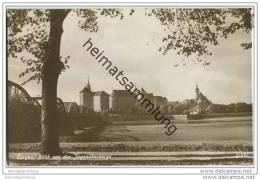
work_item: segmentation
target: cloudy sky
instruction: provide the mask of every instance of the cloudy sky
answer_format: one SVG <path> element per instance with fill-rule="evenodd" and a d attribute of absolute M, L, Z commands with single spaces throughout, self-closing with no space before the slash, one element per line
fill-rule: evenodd
<path fill-rule="evenodd" d="M 174 67 L 175 64 L 184 58 L 171 53 L 164 56 L 157 51 L 161 43 L 163 28 L 155 18 L 145 16 L 141 8 L 132 16 L 126 17 L 123 20 L 100 17 L 98 21 L 99 25 L 99 29 L 98 33 L 88 33 L 78 27 L 76 19 L 71 13 L 64 22 L 64 33 L 62 38 L 61 51 L 61 55 L 65 56 L 70 55 L 71 57 L 69 64 L 71 68 L 60 76 L 58 86 L 58 96 L 65 101 L 74 101 L 79 102 L 79 92 L 87 83 L 88 76 L 93 91 L 105 90 L 106 92 L 111 93 L 112 89 L 122 89 L 124 88 L 98 63 L 94 59 L 81 45 L 91 37 L 94 45 L 100 50 L 104 51 L 104 55 L 116 66 L 121 70 L 123 70 L 125 75 L 140 88 L 142 87 L 147 91 L 159 95 L 167 97 L 169 101 L 179 101 L 185 99 L 193 98 L 195 94 L 194 89 L 197 82 L 201 90 L 212 102 L 217 103 L 245 102 L 250 103 L 252 98 L 251 75 L 251 50 L 243 50 L 240 45 L 241 42 L 247 42 L 251 39 L 249 34 L 237 33 L 227 40 L 221 40 L 219 46 L 211 47 L 213 56 L 203 58 L 211 62 L 210 66 L 204 66 L 187 61 L 186 66 Z M 20 83 L 25 79 L 19 79 L 18 75 L 25 67 L 18 61 L 9 61 L 8 70 L 9 68 L 8 79 Z M 41 94 L 41 85 L 34 82 L 30 82 L 24 86 L 33 97 Z"/>

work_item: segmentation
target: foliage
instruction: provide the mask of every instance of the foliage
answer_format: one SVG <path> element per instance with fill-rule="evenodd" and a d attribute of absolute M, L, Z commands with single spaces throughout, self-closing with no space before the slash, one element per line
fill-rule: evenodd
<path fill-rule="evenodd" d="M 26 10 L 22 9 L 16 10 L 10 9 L 7 13 L 8 43 L 8 57 L 19 58 L 22 62 L 26 64 L 26 70 L 20 74 L 19 77 L 23 77 L 27 74 L 32 73 L 33 75 L 28 78 L 27 81 L 34 80 L 40 81 L 43 64 L 46 60 L 46 54 L 48 42 L 49 20 L 49 10 Z M 27 55 L 21 55 L 25 53 Z"/>
<path fill-rule="evenodd" d="M 7 12 L 7 32 L 8 36 L 7 38 L 8 48 L 7 53 L 9 58 L 18 59 L 25 63 L 26 67 L 25 71 L 20 73 L 19 77 L 24 77 L 25 75 L 29 75 L 29 77 L 23 84 L 28 82 L 32 80 L 37 80 L 38 83 L 42 79 L 43 69 L 43 65 L 46 64 L 48 56 L 47 55 L 48 51 L 53 50 L 49 48 L 50 44 L 49 40 L 50 22 L 50 12 L 59 10 L 31 9 L 9 9 Z M 73 10 L 66 9 L 58 11 L 64 11 L 63 14 L 66 17 L 69 13 L 76 14 L 78 18 L 79 27 L 89 32 L 97 32 L 98 28 L 97 18 L 98 14 L 109 17 L 114 18 L 118 16 L 122 19 L 123 15 L 121 11 L 116 9 L 87 9 L 79 10 L 77 9 Z M 52 61 L 58 61 L 58 72 L 62 72 L 69 68 L 68 63 L 70 56 L 63 57 L 61 55 L 59 59 L 55 59 Z"/>
<path fill-rule="evenodd" d="M 90 110 L 86 113 L 84 113 L 80 114 L 80 117 L 81 123 L 79 123 L 85 127 L 94 126 L 105 126 L 109 123 L 106 121 L 108 117 L 107 114 L 103 114 L 98 112 L 95 112 Z"/>
<path fill-rule="evenodd" d="M 199 58 L 203 55 L 212 55 L 208 47 L 209 44 L 218 45 L 219 43 L 218 39 L 222 37 L 227 38 L 232 34 L 238 31 L 242 31 L 249 34 L 253 26 L 253 14 L 252 9 L 247 8 L 217 9 L 191 9 L 169 8 L 159 8 L 157 9 L 147 9 L 146 15 L 151 16 L 155 16 L 161 23 L 166 35 L 162 40 L 164 45 L 158 50 L 165 54 L 172 50 L 179 55 L 183 55 L 187 57 L 193 55 L 197 56 L 198 62 L 203 62 L 203 65 L 209 65 L 209 62 L 203 61 Z M 58 10 L 38 9 L 10 9 L 7 11 L 8 49 L 8 57 L 19 59 L 26 64 L 26 70 L 19 75 L 22 77 L 26 75 L 30 75 L 25 83 L 31 80 L 35 80 L 40 81 L 42 77 L 43 66 L 47 59 L 48 46 L 50 25 L 50 12 Z M 127 15 L 133 15 L 136 10 L 110 9 L 67 9 L 59 10 L 65 18 L 69 15 L 76 15 L 78 18 L 78 23 L 79 27 L 89 32 L 97 32 L 99 27 L 98 24 L 98 17 L 102 16 L 122 19 Z M 58 71 L 61 72 L 69 68 L 68 64 L 69 56 L 53 60 L 59 62 Z M 246 49 L 251 48 L 252 42 L 246 42 L 241 45 Z"/>
<path fill-rule="evenodd" d="M 188 57 L 194 55 L 196 55 L 198 63 L 203 62 L 203 65 L 209 65 L 210 63 L 202 60 L 200 57 L 204 55 L 211 56 L 212 54 L 208 47 L 209 44 L 214 45 L 219 45 L 219 38 L 228 38 L 232 34 L 238 31 L 242 31 L 248 34 L 252 28 L 252 15 L 253 17 L 252 9 L 244 8 L 220 9 L 175 9 L 171 8 L 163 9 L 152 9 L 149 13 L 148 11 L 148 16 L 155 15 L 157 19 L 159 19 L 162 25 L 167 28 L 163 31 L 167 31 L 166 35 L 163 39 L 164 45 L 158 49 L 165 54 L 173 50 L 178 54 L 176 55 L 182 55 Z M 252 42 L 240 44 L 246 49 L 252 48 Z"/>
<path fill-rule="evenodd" d="M 64 150 L 68 152 L 157 152 L 179 152 L 192 151 L 196 152 L 203 151 L 210 151 L 217 152 L 215 151 L 230 152 L 237 152 L 235 151 L 244 152 L 252 152 L 253 148 L 252 144 L 247 142 L 210 142 L 206 143 L 202 142 L 170 142 L 166 143 L 154 142 L 145 142 L 141 143 L 135 142 L 104 142 L 100 143 L 62 143 L 61 145 Z M 11 144 L 9 147 L 10 152 L 38 152 L 40 147 L 39 148 L 39 144 L 33 143 L 29 143 L 31 144 L 25 143 L 27 144 Z"/>
<path fill-rule="evenodd" d="M 203 108 L 205 111 L 204 113 L 210 114 L 215 113 L 237 113 L 252 112 L 252 104 L 242 103 L 243 102 L 239 102 L 237 103 L 232 103 L 228 105 L 220 104 L 212 104 L 210 103 L 202 104 Z M 183 102 L 177 102 L 173 104 L 171 110 L 172 108 L 171 114 L 187 114 L 193 110 L 196 106 L 196 105 L 195 101 L 190 100 L 190 101 L 187 100 Z"/>
<path fill-rule="evenodd" d="M 41 130 L 40 123 L 40 109 L 39 107 L 34 105 L 33 103 L 29 102 L 22 101 L 22 98 L 18 95 L 7 98 L 9 99 L 8 100 L 8 125 L 7 123 L 8 131 L 8 142 L 36 142 L 40 140 L 40 128 Z"/>
<path fill-rule="evenodd" d="M 177 102 L 173 104 L 171 110 L 172 108 L 171 114 L 187 114 L 192 111 L 195 107 L 196 106 L 196 102 L 193 100 L 187 100 L 183 102 Z"/>
<path fill-rule="evenodd" d="M 23 99 L 20 95 L 16 94 L 15 96 L 8 96 L 8 136 L 9 142 L 36 142 L 40 141 L 40 132 L 41 127 L 40 120 L 40 107 L 36 106 L 30 102 L 23 101 Z M 109 123 L 105 121 L 106 116 L 92 111 L 88 111 L 87 113 L 78 114 L 72 113 L 67 113 L 67 116 L 65 117 L 63 112 L 58 107 L 58 116 L 59 120 L 60 128 L 59 128 L 61 136 L 72 136 L 74 130 L 78 130 L 82 129 L 82 130 L 86 127 L 96 126 L 97 127 L 105 126 Z"/>
<path fill-rule="evenodd" d="M 228 105 L 216 104 L 214 104 L 210 105 L 207 109 L 207 113 L 237 113 L 252 112 L 252 104 L 250 104 L 238 102 L 239 103 L 232 103 Z"/>

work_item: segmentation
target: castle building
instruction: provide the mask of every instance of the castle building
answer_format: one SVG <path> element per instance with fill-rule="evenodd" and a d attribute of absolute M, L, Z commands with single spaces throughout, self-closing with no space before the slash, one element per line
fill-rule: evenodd
<path fill-rule="evenodd" d="M 109 95 L 104 91 L 93 92 L 91 91 L 91 87 L 88 78 L 88 84 L 81 90 L 79 94 L 80 100 L 80 106 L 83 106 L 90 110 L 92 110 L 98 112 L 104 112 L 109 110 Z"/>
<path fill-rule="evenodd" d="M 146 92 L 143 88 L 141 88 L 141 92 L 145 95 L 146 98 L 150 100 L 150 102 L 152 102 L 155 107 L 159 107 L 160 111 L 164 113 L 168 112 L 167 111 L 167 103 L 168 101 L 166 97 L 159 96 L 155 96 L 151 93 Z M 142 108 L 145 113 L 147 111 L 143 108 Z"/>
<path fill-rule="evenodd" d="M 94 109 L 93 106 L 93 92 L 91 92 L 91 87 L 89 82 L 89 78 L 88 81 L 87 87 L 86 85 L 82 90 L 81 90 L 79 94 L 80 98 L 80 105 L 82 105 L 88 108 L 89 109 L 93 110 Z"/>
<path fill-rule="evenodd" d="M 95 92 L 94 95 L 94 111 L 99 112 L 108 112 L 109 108 L 109 94 L 104 91 L 97 91 L 99 92 Z"/>
<path fill-rule="evenodd" d="M 130 112 L 135 106 L 136 103 L 136 99 L 134 97 L 129 91 L 125 90 L 113 90 L 110 96 L 110 100 L 109 101 L 111 110 L 115 112 L 122 113 Z"/>
<path fill-rule="evenodd" d="M 133 112 L 133 111 L 138 109 L 143 112 L 145 112 L 145 109 L 139 103 L 133 94 L 130 92 L 126 90 L 113 90 L 111 94 L 110 95 L 104 91 L 102 91 L 92 92 L 90 83 L 88 78 L 88 82 L 86 86 L 79 92 L 80 106 L 82 110 L 85 108 L 88 109 L 83 111 L 86 111 L 90 110 L 98 112 L 106 112 L 110 110 L 114 111 L 116 113 L 128 113 Z M 150 102 L 153 103 L 155 107 L 159 107 L 161 111 L 166 112 L 167 98 L 160 96 L 155 96 L 151 93 L 147 93 L 142 87 L 141 91 Z"/>

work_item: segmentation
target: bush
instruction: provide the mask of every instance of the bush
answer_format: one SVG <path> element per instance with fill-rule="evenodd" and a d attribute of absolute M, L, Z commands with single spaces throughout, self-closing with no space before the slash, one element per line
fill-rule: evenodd
<path fill-rule="evenodd" d="M 8 142 L 36 142 L 40 140 L 41 133 L 40 116 L 40 108 L 39 106 L 35 106 L 34 104 L 30 102 L 26 102 L 22 101 L 20 97 L 13 97 L 8 99 L 8 104 L 7 125 L 7 134 Z"/>
<path fill-rule="evenodd" d="M 81 126 L 87 127 L 88 126 L 102 126 L 107 125 L 108 121 L 107 122 L 108 116 L 106 115 L 104 115 L 98 112 L 89 111 L 88 113 L 82 114 L 80 116 L 80 121 L 79 119 Z"/>

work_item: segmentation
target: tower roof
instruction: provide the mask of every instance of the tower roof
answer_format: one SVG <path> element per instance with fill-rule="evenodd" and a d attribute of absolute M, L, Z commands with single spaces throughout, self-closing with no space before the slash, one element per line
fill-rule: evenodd
<path fill-rule="evenodd" d="M 91 87 L 89 81 L 89 77 L 88 80 L 87 86 L 84 87 L 80 92 L 80 93 L 85 92 L 91 92 Z"/>
<path fill-rule="evenodd" d="M 197 83 L 196 82 L 196 86 L 195 91 L 197 95 L 200 93 L 200 90 Z"/>
<path fill-rule="evenodd" d="M 199 89 L 197 82 L 196 84 L 196 89 Z"/>
<path fill-rule="evenodd" d="M 89 78 L 88 77 L 87 89 L 89 89 L 91 92 L 91 87 L 89 82 Z"/>
<path fill-rule="evenodd" d="M 88 91 L 86 85 L 80 92 L 80 93 Z"/>

